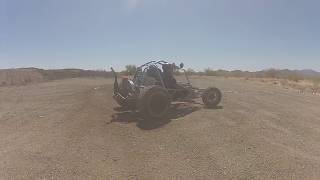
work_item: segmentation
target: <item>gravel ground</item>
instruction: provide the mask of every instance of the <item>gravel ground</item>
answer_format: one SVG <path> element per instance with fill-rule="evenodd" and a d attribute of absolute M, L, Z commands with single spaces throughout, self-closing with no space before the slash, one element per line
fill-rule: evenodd
<path fill-rule="evenodd" d="M 141 121 L 139 115 L 131 112 L 121 111 L 112 99 L 112 79 L 71 79 L 14 87 L 0 87 L 0 179 L 146 179 L 298 179 L 320 179 L 320 97 L 307 94 L 302 94 L 276 86 L 259 84 L 245 80 L 207 77 L 198 77 L 192 79 L 197 86 L 204 87 L 215 85 L 223 91 L 223 101 L 217 109 L 205 109 L 199 104 L 174 104 L 167 119 L 159 122 Z"/>

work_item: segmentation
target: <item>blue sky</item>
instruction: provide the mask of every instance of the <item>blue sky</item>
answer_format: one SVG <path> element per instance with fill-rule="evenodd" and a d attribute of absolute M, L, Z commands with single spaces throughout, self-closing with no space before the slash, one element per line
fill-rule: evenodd
<path fill-rule="evenodd" d="M 120 68 L 127 64 L 140 64 L 150 59 L 161 59 L 178 62 L 184 61 L 186 66 L 201 69 L 208 67 L 215 69 L 228 69 L 259 70 L 273 67 L 278 68 L 303 69 L 310 68 L 320 71 L 320 0 L 314 0 L 89 0 L 0 0 L 0 68 L 26 67 L 104 69 L 114 66 Z"/>

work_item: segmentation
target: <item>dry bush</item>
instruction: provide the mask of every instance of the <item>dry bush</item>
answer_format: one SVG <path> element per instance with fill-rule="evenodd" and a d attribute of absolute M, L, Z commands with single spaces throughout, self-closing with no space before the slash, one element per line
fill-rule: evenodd
<path fill-rule="evenodd" d="M 209 76 L 217 76 L 217 73 L 213 70 L 209 68 L 206 68 L 204 71 L 204 75 Z"/>
<path fill-rule="evenodd" d="M 130 76 L 135 74 L 135 73 L 137 69 L 138 68 L 134 65 L 127 65 L 125 66 L 126 70 L 124 72 L 125 75 L 130 75 Z"/>
<path fill-rule="evenodd" d="M 196 75 L 197 73 L 197 72 L 190 68 L 189 67 L 186 71 L 186 74 L 189 75 Z"/>
<path fill-rule="evenodd" d="M 41 74 L 43 75 L 44 79 L 49 80 L 65 79 L 69 78 L 86 77 L 112 77 L 112 76 L 111 72 L 103 71 L 86 70 L 76 69 L 61 69 L 59 70 L 41 70 Z"/>
<path fill-rule="evenodd" d="M 320 87 L 320 78 L 317 78 L 313 79 L 313 87 L 311 88 L 313 92 L 313 93 L 317 93 L 319 91 Z"/>
<path fill-rule="evenodd" d="M 22 85 L 28 84 L 30 83 L 41 82 L 45 80 L 42 75 L 39 69 L 31 68 L 25 68 L 21 69 L 10 69 L 0 70 L 0 86 Z"/>
<path fill-rule="evenodd" d="M 18 69 L 10 69 L 0 70 L 0 86 L 22 85 L 53 80 L 72 78 L 83 77 L 112 77 L 112 76 L 111 72 L 103 71 L 84 70 L 78 69 L 71 69 L 49 70 L 45 70 L 33 68 L 22 68 Z"/>

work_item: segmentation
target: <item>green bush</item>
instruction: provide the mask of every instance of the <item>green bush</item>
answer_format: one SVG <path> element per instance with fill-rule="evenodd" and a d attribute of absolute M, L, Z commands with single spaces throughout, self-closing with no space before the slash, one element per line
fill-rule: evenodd
<path fill-rule="evenodd" d="M 124 73 L 126 75 L 134 75 L 137 69 L 138 68 L 134 65 L 126 65 L 125 68 L 126 69 Z"/>

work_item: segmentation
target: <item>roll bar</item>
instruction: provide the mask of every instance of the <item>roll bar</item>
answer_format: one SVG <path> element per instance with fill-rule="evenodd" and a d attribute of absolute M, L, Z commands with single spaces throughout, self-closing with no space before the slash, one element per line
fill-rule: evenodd
<path fill-rule="evenodd" d="M 168 62 L 162 60 L 160 61 L 151 61 L 144 64 L 140 66 L 141 68 L 150 64 L 158 64 L 163 65 L 164 64 L 168 64 Z"/>

